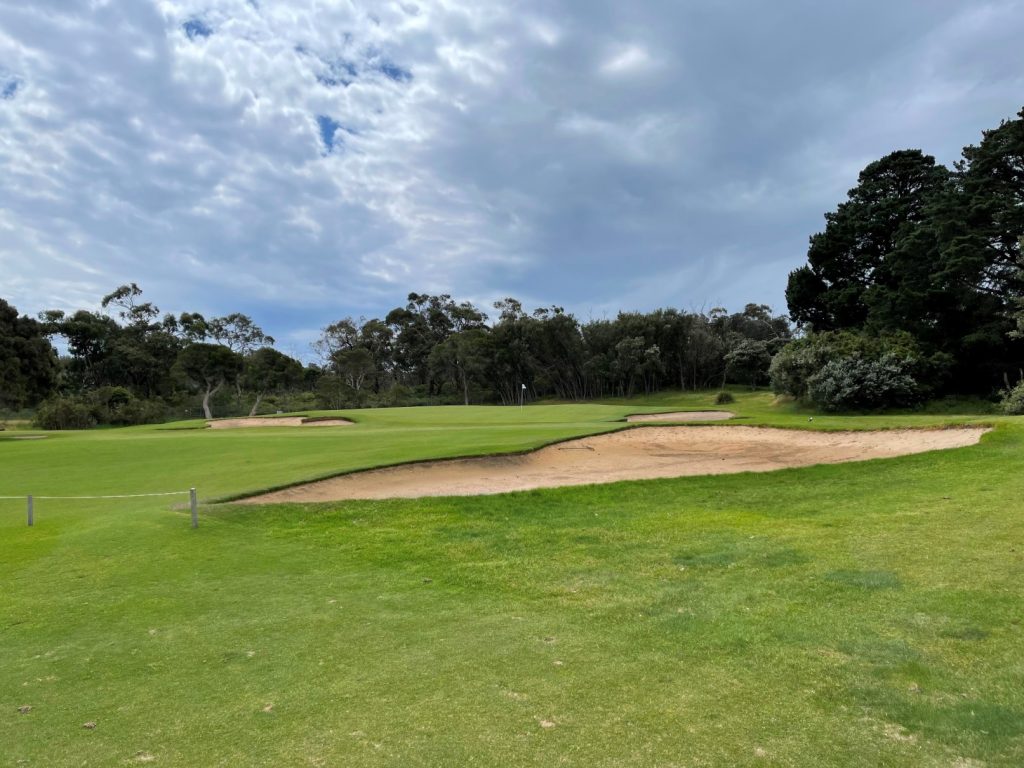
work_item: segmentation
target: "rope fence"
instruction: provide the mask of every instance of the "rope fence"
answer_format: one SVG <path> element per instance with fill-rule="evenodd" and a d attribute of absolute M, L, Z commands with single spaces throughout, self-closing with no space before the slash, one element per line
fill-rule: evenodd
<path fill-rule="evenodd" d="M 196 489 L 193 487 L 186 491 L 178 491 L 132 494 L 85 495 L 75 496 L 26 495 L 22 496 L 0 496 L 0 500 L 25 500 L 27 505 L 27 526 L 34 526 L 34 501 L 39 500 L 95 500 L 177 496 L 188 495 L 190 499 L 191 527 L 198 528 L 198 505 Z"/>

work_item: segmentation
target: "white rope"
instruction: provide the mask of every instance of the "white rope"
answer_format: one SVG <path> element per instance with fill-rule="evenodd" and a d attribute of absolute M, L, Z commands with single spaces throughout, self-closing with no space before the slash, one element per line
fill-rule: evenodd
<path fill-rule="evenodd" d="M 177 491 L 175 492 L 133 494 L 111 495 L 71 496 L 41 496 L 33 495 L 33 499 L 50 500 L 85 500 L 108 499 L 134 498 L 182 495 L 187 495 L 191 491 Z M 17 496 L 0 496 L 0 500 L 7 500 L 26 499 L 29 494 Z"/>

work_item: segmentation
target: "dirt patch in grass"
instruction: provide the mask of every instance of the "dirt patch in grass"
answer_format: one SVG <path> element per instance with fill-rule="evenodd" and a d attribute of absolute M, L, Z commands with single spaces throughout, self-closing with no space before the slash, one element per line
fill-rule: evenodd
<path fill-rule="evenodd" d="M 275 417 L 254 417 L 246 418 L 219 419 L 207 422 L 210 429 L 225 429 L 259 427 L 316 427 L 339 426 L 350 426 L 355 423 L 345 418 Z"/>
<path fill-rule="evenodd" d="M 966 428 L 927 430 L 888 430 L 872 432 L 823 432 L 752 427 L 692 426 L 688 427 L 647 427 L 588 437 L 553 445 L 526 454 L 423 462 L 355 473 L 251 497 L 238 503 L 272 503 L 443 496 L 481 495 L 539 488 L 605 483 L 613 481 L 761 471 L 889 457 L 976 444 L 987 428 Z"/>
<path fill-rule="evenodd" d="M 671 422 L 675 423 L 690 422 L 720 421 L 733 418 L 736 414 L 726 411 L 688 411 L 679 412 L 644 414 L 636 414 L 625 417 L 627 421 L 640 423 L 651 422 Z"/>

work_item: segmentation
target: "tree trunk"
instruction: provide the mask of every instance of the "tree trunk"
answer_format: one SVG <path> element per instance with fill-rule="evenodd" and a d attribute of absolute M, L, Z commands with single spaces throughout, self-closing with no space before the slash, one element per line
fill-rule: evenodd
<path fill-rule="evenodd" d="M 464 397 L 464 405 L 469 406 L 468 383 L 466 373 L 464 369 L 461 372 L 462 386 Z"/>
<path fill-rule="evenodd" d="M 208 382 L 202 403 L 205 419 L 213 419 L 210 404 L 210 399 L 219 391 L 223 384 L 223 380 L 220 380 L 212 389 Z"/>
<path fill-rule="evenodd" d="M 257 413 L 257 410 L 262 398 L 262 392 L 257 392 L 255 401 L 249 413 L 249 417 L 255 417 Z"/>

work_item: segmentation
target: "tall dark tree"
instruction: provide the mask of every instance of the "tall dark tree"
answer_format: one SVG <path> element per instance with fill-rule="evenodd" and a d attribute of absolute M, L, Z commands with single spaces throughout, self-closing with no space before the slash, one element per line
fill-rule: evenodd
<path fill-rule="evenodd" d="M 847 200 L 839 205 L 835 212 L 826 213 L 826 230 L 811 237 L 807 265 L 790 273 L 786 294 L 792 320 L 818 330 L 862 327 L 868 322 L 870 294 L 873 288 L 891 286 L 902 269 L 890 263 L 893 255 L 916 228 L 926 221 L 929 206 L 950 182 L 949 170 L 918 150 L 902 150 L 870 164 L 860 173 L 857 186 L 849 191 Z"/>
<path fill-rule="evenodd" d="M 538 367 L 537 382 L 543 391 L 550 391 L 560 398 L 575 400 L 586 397 L 586 356 L 583 336 L 578 320 L 558 305 L 535 310 L 532 315 L 531 334 L 531 344 Z"/>
<path fill-rule="evenodd" d="M 946 349 L 956 360 L 955 385 L 961 389 L 969 388 L 972 381 L 994 382 L 1019 371 L 1024 362 L 1024 342 L 1006 342 L 1012 327 L 1013 296 L 1020 296 L 1024 287 L 1024 277 L 1018 270 L 1024 226 L 1024 108 L 1015 120 L 1005 121 L 996 129 L 984 132 L 981 143 L 964 148 L 962 161 L 957 165 L 955 193 L 948 196 L 934 218 L 939 250 L 935 283 L 943 289 L 946 309 L 936 323 L 936 333 L 957 343 Z"/>
<path fill-rule="evenodd" d="M 122 329 L 114 319 L 104 315 L 80 309 L 69 316 L 59 310 L 50 310 L 41 315 L 47 334 L 61 336 L 65 339 L 70 358 L 66 369 L 68 389 L 81 390 L 112 384 L 107 374 L 106 365 L 110 359 Z"/>
<path fill-rule="evenodd" d="M 34 405 L 51 393 L 57 382 L 58 370 L 57 356 L 45 333 L 45 327 L 34 319 L 19 315 L 15 307 L 0 298 L 0 407 L 16 409 Z"/>
<path fill-rule="evenodd" d="M 80 392 L 102 386 L 124 387 L 143 398 L 169 395 L 173 388 L 168 373 L 175 360 L 181 345 L 173 326 L 168 326 L 168 317 L 157 323 L 158 308 L 150 303 L 140 301 L 142 291 L 135 283 L 120 286 L 102 298 L 103 309 L 116 309 L 122 324 L 109 315 L 81 310 L 68 315 L 57 309 L 41 314 L 48 334 L 64 337 L 70 356 L 66 371 L 65 384 L 67 389 Z"/>
<path fill-rule="evenodd" d="M 918 151 L 897 152 L 867 167 L 861 175 L 859 184 L 836 212 L 828 214 L 826 230 L 812 238 L 807 265 L 791 273 L 786 295 L 793 320 L 812 330 L 851 330 L 878 336 L 899 330 L 910 333 L 950 391 L 988 391 L 1024 364 L 1024 342 L 1011 340 L 1013 299 L 1024 291 L 1024 279 L 1016 268 L 1021 252 L 1020 240 L 1024 225 L 1024 109 L 1017 117 L 984 134 L 980 144 L 966 147 L 952 174 Z"/>
<path fill-rule="evenodd" d="M 981 143 L 963 148 L 963 161 L 957 163 L 958 198 L 960 203 L 953 222 L 948 223 L 943 245 L 945 268 L 959 272 L 968 277 L 976 290 L 1006 298 L 1009 287 L 1016 288 L 1020 286 L 1018 270 L 1024 226 L 1024 107 L 1015 119 L 1003 121 L 998 128 L 984 132 Z"/>

